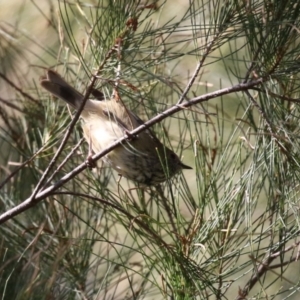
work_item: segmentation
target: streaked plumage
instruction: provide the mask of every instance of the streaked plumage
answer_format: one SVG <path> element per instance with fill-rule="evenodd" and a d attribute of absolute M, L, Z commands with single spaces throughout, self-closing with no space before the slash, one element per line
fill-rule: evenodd
<path fill-rule="evenodd" d="M 113 150 L 104 157 L 105 161 L 121 175 L 143 185 L 151 185 L 159 183 L 174 175 L 182 169 L 192 169 L 183 164 L 175 153 L 171 150 L 163 145 L 156 137 L 152 131 L 148 129 L 140 133 Z M 116 140 L 124 136 L 125 133 L 130 131 L 139 126 L 143 123 L 135 114 L 128 110 L 119 102 L 112 99 L 107 101 L 103 96 L 103 101 L 92 100 L 88 99 L 81 114 L 83 121 L 82 125 L 85 138 L 89 143 L 90 139 L 92 148 L 95 153 L 102 151 Z M 41 79 L 41 85 L 48 91 L 66 102 L 76 109 L 79 108 L 84 96 L 76 90 L 54 71 L 48 69 L 46 77 Z M 98 91 L 98 98 L 102 96 Z"/>

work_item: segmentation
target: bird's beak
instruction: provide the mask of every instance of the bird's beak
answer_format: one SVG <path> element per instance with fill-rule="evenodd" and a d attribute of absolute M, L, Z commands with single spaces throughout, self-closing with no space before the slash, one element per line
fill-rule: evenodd
<path fill-rule="evenodd" d="M 194 169 L 191 167 L 186 165 L 181 162 L 181 164 L 180 165 L 182 169 Z"/>

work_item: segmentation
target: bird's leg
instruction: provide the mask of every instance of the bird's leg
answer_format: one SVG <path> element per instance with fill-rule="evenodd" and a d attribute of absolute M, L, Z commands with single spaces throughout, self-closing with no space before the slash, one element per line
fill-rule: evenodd
<path fill-rule="evenodd" d="M 131 134 L 129 130 L 125 129 L 124 128 L 124 132 L 127 137 L 128 140 L 131 141 L 136 139 L 137 137 L 137 135 L 135 135 Z"/>

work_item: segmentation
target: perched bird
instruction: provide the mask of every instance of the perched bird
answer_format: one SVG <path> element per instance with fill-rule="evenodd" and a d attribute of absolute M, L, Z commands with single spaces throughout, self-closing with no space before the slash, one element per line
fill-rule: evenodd
<path fill-rule="evenodd" d="M 129 138 L 116 148 L 107 154 L 104 159 L 107 163 L 121 175 L 137 183 L 144 185 L 155 185 L 165 181 L 183 169 L 193 169 L 183 164 L 174 152 L 162 144 L 149 128 L 135 136 Z M 114 99 L 105 99 L 104 95 L 98 91 L 96 96 L 103 99 L 101 101 L 88 99 L 81 114 L 83 121 L 82 127 L 85 137 L 93 151 L 97 153 L 103 150 L 109 146 L 115 141 L 127 134 L 127 133 L 143 124 L 142 120 L 124 106 L 121 102 Z M 83 101 L 84 96 L 76 90 L 58 74 L 52 70 L 48 70 L 46 77 L 41 78 L 41 86 L 54 95 L 63 100 L 77 110 Z"/>

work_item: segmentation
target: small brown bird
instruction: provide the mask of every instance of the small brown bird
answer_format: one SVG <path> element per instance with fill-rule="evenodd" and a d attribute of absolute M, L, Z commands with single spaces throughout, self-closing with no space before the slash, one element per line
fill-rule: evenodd
<path fill-rule="evenodd" d="M 175 153 L 160 142 L 151 130 L 148 129 L 124 142 L 105 156 L 104 160 L 121 175 L 138 183 L 144 185 L 154 185 L 163 182 L 183 169 L 193 169 L 183 164 Z M 107 100 L 102 93 L 98 91 L 98 97 L 103 101 L 92 100 L 88 99 L 81 114 L 83 121 L 82 125 L 85 138 L 90 144 L 93 151 L 97 153 L 103 150 L 130 131 L 140 126 L 144 122 L 132 112 L 126 109 L 121 102 L 114 99 Z M 47 76 L 41 79 L 41 86 L 54 95 L 60 98 L 77 110 L 83 101 L 84 96 L 67 83 L 62 77 L 52 70 L 47 70 Z"/>

